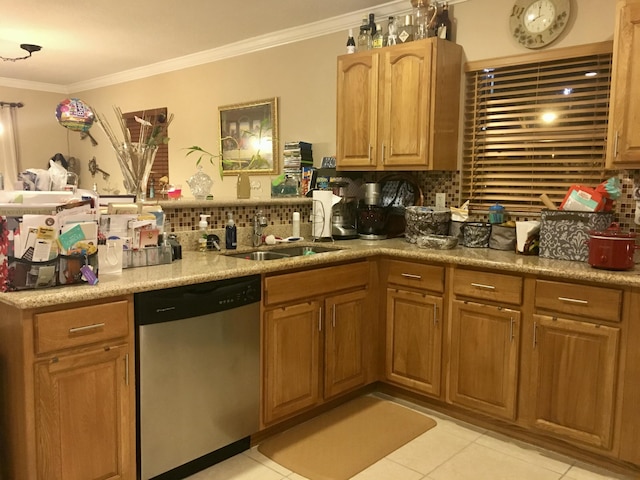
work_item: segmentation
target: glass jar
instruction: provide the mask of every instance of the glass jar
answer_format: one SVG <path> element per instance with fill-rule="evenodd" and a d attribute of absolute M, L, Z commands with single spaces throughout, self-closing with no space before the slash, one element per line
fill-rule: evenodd
<path fill-rule="evenodd" d="M 210 176 L 202 171 L 202 166 L 198 166 L 198 171 L 190 177 L 187 181 L 193 196 L 196 200 L 205 200 L 210 193 L 213 182 Z"/>

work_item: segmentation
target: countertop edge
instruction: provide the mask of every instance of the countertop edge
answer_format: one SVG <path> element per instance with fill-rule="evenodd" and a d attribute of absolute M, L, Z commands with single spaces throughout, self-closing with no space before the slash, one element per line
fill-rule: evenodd
<path fill-rule="evenodd" d="M 419 248 L 401 239 L 379 241 L 348 240 L 335 242 L 329 245 L 339 250 L 329 253 L 295 257 L 273 261 L 255 261 L 235 258 L 219 253 L 183 252 L 183 259 L 164 265 L 126 269 L 120 274 L 115 275 L 101 274 L 97 286 L 80 285 L 14 292 L 0 293 L 0 302 L 21 309 L 32 309 L 127 295 L 147 291 L 250 275 L 257 275 L 309 268 L 380 256 L 399 259 L 416 260 L 529 275 L 543 276 L 567 280 L 592 282 L 621 287 L 640 287 L 640 271 L 638 267 L 628 271 L 611 271 L 592 268 L 585 262 L 547 259 L 488 249 L 473 249 L 460 247 L 450 250 L 432 250 Z"/>

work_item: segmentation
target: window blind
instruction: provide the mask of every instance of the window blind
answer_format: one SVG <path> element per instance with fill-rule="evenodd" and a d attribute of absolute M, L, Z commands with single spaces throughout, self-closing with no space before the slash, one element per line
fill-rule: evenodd
<path fill-rule="evenodd" d="M 484 210 L 498 202 L 511 212 L 532 212 L 541 210 L 540 194 L 546 193 L 558 206 L 572 184 L 595 186 L 602 182 L 605 176 L 604 168 L 612 54 L 611 42 L 566 50 L 566 57 L 560 49 L 549 55 L 531 53 L 532 61 L 525 56 L 514 57 L 514 62 L 504 59 L 467 65 L 462 185 L 463 201 L 468 199 L 473 209 Z"/>

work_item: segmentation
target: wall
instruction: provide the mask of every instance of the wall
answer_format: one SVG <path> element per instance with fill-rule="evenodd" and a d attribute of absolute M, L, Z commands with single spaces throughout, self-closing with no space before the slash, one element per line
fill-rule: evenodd
<path fill-rule="evenodd" d="M 69 143 L 70 137 L 79 134 L 69 131 L 58 125 L 55 116 L 55 109 L 60 100 L 65 98 L 64 94 L 5 87 L 0 87 L 0 101 L 11 102 L 21 102 L 25 105 L 18 110 L 18 129 L 21 160 L 20 170 L 28 168 L 48 168 L 48 160 L 56 153 L 63 153 L 66 157 L 70 151 Z"/>
<path fill-rule="evenodd" d="M 170 176 L 172 181 L 184 183 L 195 170 L 193 162 L 184 159 L 185 148 L 195 144 L 217 152 L 218 136 L 218 106 L 272 97 L 280 99 L 280 141 L 304 140 L 313 143 L 316 163 L 324 156 L 333 155 L 335 147 L 335 76 L 336 56 L 344 52 L 346 31 L 214 63 L 95 90 L 71 93 L 104 114 L 113 125 L 112 105 L 117 105 L 124 111 L 166 106 L 175 116 L 170 133 Z M 89 189 L 94 181 L 87 172 L 87 162 L 95 156 L 99 166 L 113 175 L 107 183 L 98 175 L 95 180 L 101 190 L 121 188 L 121 175 L 107 139 L 96 125 L 90 131 L 100 144 L 93 148 L 87 140 L 81 141 L 78 132 L 68 132 L 57 124 L 54 116 L 55 106 L 66 95 L 0 87 L 0 99 L 7 101 L 23 101 L 25 106 L 20 113 L 20 127 L 23 168 L 40 166 L 57 151 L 80 159 L 82 165 L 81 186 Z M 526 53 L 510 36 L 508 21 L 514 0 L 468 1 L 451 6 L 456 41 L 462 45 L 468 60 L 474 60 Z M 614 24 L 614 3 L 597 0 L 573 0 L 573 19 L 568 29 L 550 48 L 557 48 L 612 39 Z M 235 177 L 218 178 L 215 167 L 207 166 L 207 171 L 214 179 L 214 193 L 217 198 L 235 198 Z M 263 197 L 268 195 L 268 178 L 259 175 L 252 181 L 261 180 Z"/>

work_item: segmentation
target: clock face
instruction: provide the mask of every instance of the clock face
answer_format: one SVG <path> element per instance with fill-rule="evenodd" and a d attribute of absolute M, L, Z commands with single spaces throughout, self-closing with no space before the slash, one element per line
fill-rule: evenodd
<path fill-rule="evenodd" d="M 549 28 L 553 23 L 556 12 L 554 4 L 548 0 L 540 0 L 533 3 L 525 10 L 523 18 L 523 25 L 530 33 L 539 33 Z"/>
<path fill-rule="evenodd" d="M 570 14 L 570 0 L 516 0 L 510 16 L 510 26 L 512 34 L 519 43 L 528 48 L 535 49 L 545 47 L 558 37 L 567 26 Z"/>

